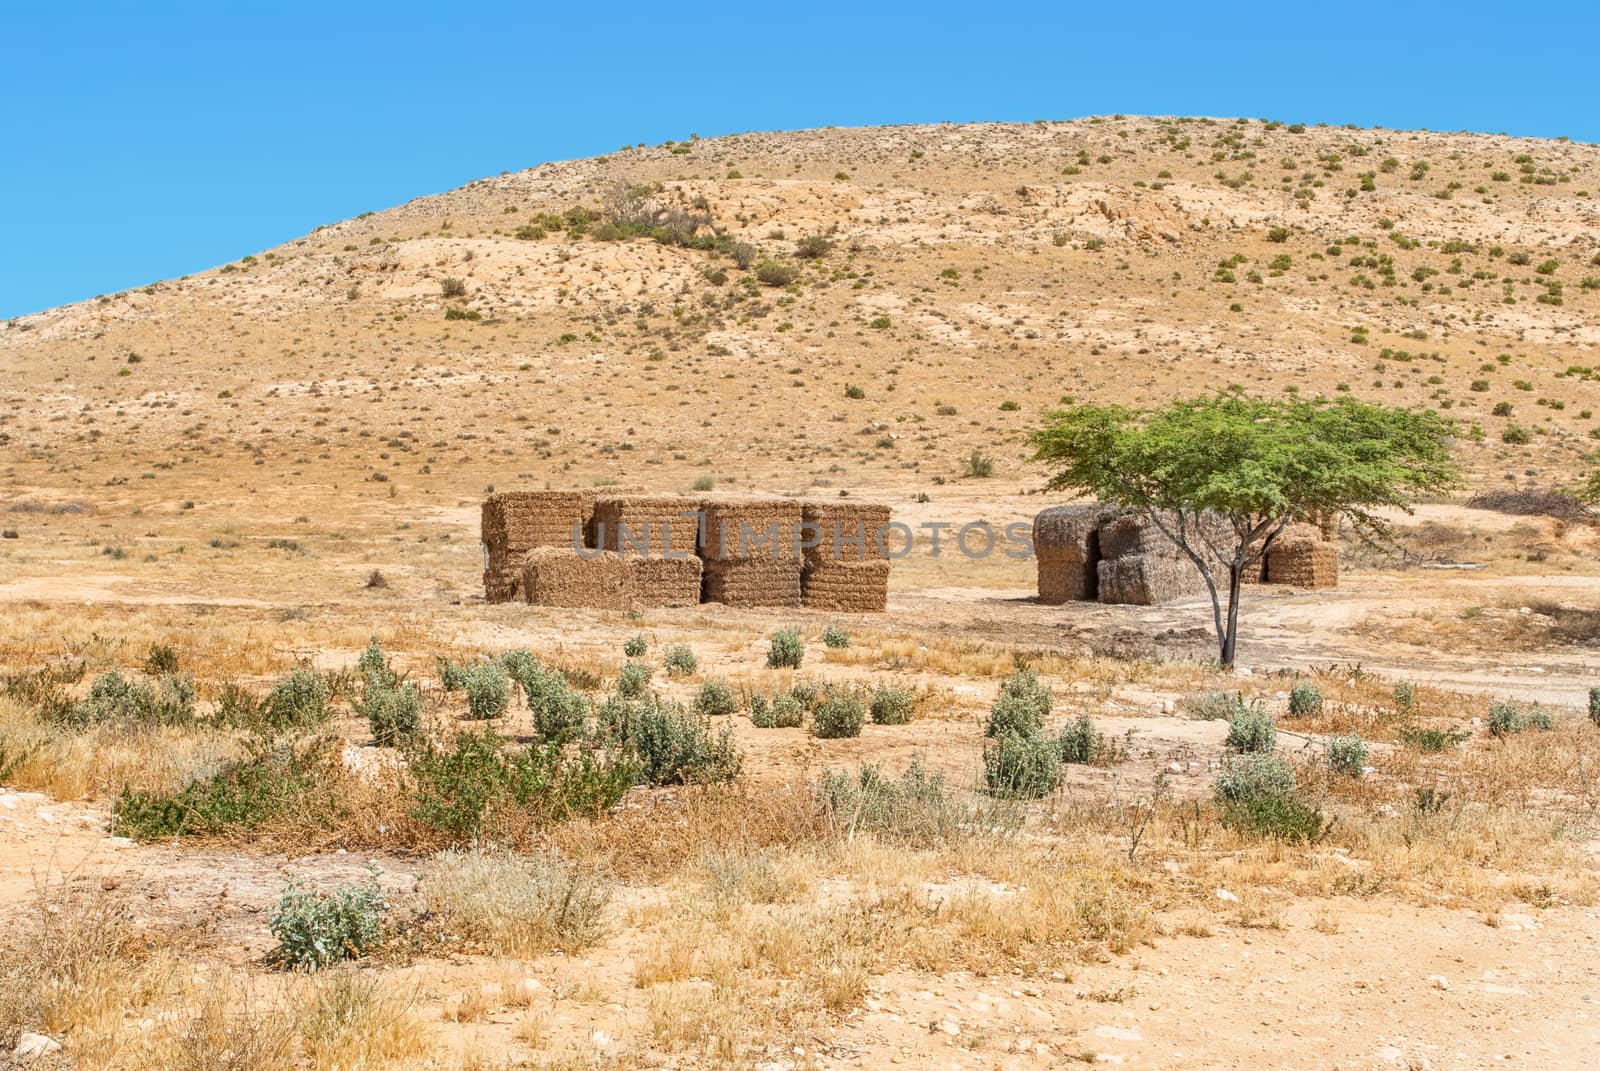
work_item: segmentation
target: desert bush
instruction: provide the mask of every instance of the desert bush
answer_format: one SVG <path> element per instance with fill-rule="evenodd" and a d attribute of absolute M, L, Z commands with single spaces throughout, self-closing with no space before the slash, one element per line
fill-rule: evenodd
<path fill-rule="evenodd" d="M 624 642 L 623 653 L 628 658 L 639 658 L 644 656 L 647 649 L 647 642 L 643 634 L 636 634 Z"/>
<path fill-rule="evenodd" d="M 266 722 L 273 729 L 305 728 L 322 724 L 330 717 L 330 690 L 327 680 L 307 667 L 297 667 L 271 690 L 266 701 Z"/>
<path fill-rule="evenodd" d="M 1588 714 L 1590 721 L 1600 728 L 1600 687 L 1590 687 L 1588 695 Z"/>
<path fill-rule="evenodd" d="M 764 261 L 755 266 L 755 278 L 764 285 L 772 287 L 785 287 L 791 285 L 798 277 L 798 271 L 794 267 L 771 261 Z"/>
<path fill-rule="evenodd" d="M 474 720 L 488 720 L 503 717 L 508 710 L 510 696 L 510 682 L 505 670 L 499 663 L 477 662 L 467 668 L 462 686 L 467 699 L 468 717 Z"/>
<path fill-rule="evenodd" d="M 1291 716 L 1298 717 L 1314 716 L 1322 712 L 1324 704 L 1323 694 L 1319 688 L 1309 684 L 1295 685 L 1291 690 L 1289 698 L 1288 711 Z"/>
<path fill-rule="evenodd" d="M 975 836 L 1006 836 L 1020 828 L 1022 813 L 1012 805 L 994 801 L 968 802 L 948 787 L 941 771 L 927 771 L 916 758 L 898 778 L 885 777 L 871 764 L 863 765 L 854 776 L 844 771 L 826 771 L 813 788 L 813 799 L 828 829 L 849 839 L 859 832 L 870 832 L 882 840 L 922 847 L 943 847 L 952 841 Z"/>
<path fill-rule="evenodd" d="M 1230 720 L 1247 708 L 1242 694 L 1217 691 L 1206 691 L 1183 698 L 1182 706 L 1195 717 L 1202 720 Z"/>
<path fill-rule="evenodd" d="M 703 717 L 730 715 L 737 711 L 738 703 L 732 690 L 724 681 L 712 680 L 704 683 L 696 695 L 693 708 L 695 713 Z"/>
<path fill-rule="evenodd" d="M 829 626 L 823 630 L 821 638 L 826 647 L 832 649 L 844 649 L 849 647 L 850 643 L 849 635 L 841 629 L 833 626 Z"/>
<path fill-rule="evenodd" d="M 860 694 L 852 689 L 830 688 L 817 704 L 812 714 L 812 735 L 822 739 L 859 737 L 867 716 L 867 707 Z"/>
<path fill-rule="evenodd" d="M 742 758 L 734 744 L 731 729 L 725 728 L 713 736 L 708 721 L 687 714 L 675 704 L 643 703 L 631 713 L 627 730 L 628 741 L 637 757 L 642 778 L 653 786 L 731 781 L 740 769 Z"/>
<path fill-rule="evenodd" d="M 752 697 L 750 707 L 752 724 L 758 728 L 792 728 L 801 726 L 807 706 L 791 693 L 780 693 L 769 698 L 758 694 Z"/>
<path fill-rule="evenodd" d="M 1330 736 L 1326 742 L 1326 756 L 1331 769 L 1336 773 L 1345 776 L 1356 778 L 1363 776 L 1368 758 L 1368 747 L 1359 735 L 1353 734 Z"/>
<path fill-rule="evenodd" d="M 448 659 L 441 657 L 437 660 L 437 669 L 441 684 L 446 692 L 458 692 L 463 690 L 465 686 L 467 667 Z"/>
<path fill-rule="evenodd" d="M 176 652 L 171 646 L 163 644 L 152 644 L 142 665 L 144 672 L 153 677 L 179 673 L 179 659 Z"/>
<path fill-rule="evenodd" d="M 1076 720 L 1067 722 L 1058 740 L 1061 762 L 1077 764 L 1093 764 L 1100 760 L 1106 751 L 1105 744 L 1088 713 L 1081 713 Z"/>
<path fill-rule="evenodd" d="M 1552 727 L 1548 713 L 1536 706 L 1527 710 L 1522 709 L 1510 702 L 1491 700 L 1487 723 L 1490 735 L 1499 738 L 1520 733 L 1530 728 L 1547 729 Z"/>
<path fill-rule="evenodd" d="M 1413 710 L 1415 703 L 1415 693 L 1414 686 L 1408 682 L 1397 682 L 1393 690 L 1393 696 L 1396 707 L 1401 711 L 1408 713 Z"/>
<path fill-rule="evenodd" d="M 364 692 L 358 710 L 366 719 L 375 741 L 379 746 L 399 746 L 412 738 L 422 725 L 424 702 L 421 691 L 412 683 L 403 682 L 390 686 L 367 687 Z"/>
<path fill-rule="evenodd" d="M 164 674 L 152 684 L 124 677 L 120 670 L 112 669 L 95 678 L 83 700 L 73 701 L 58 694 L 44 704 L 42 711 L 45 720 L 72 729 L 83 729 L 95 726 L 141 727 L 186 725 L 194 720 L 195 692 L 193 682 L 183 675 Z"/>
<path fill-rule="evenodd" d="M 572 740 L 582 732 L 589 715 L 589 702 L 573 685 L 567 672 L 543 666 L 530 655 L 523 659 L 514 661 L 511 670 L 532 719 L 535 738 L 542 742 L 559 744 Z M 648 667 L 645 667 L 645 677 L 648 682 Z M 624 685 L 619 676 L 618 689 Z"/>
<path fill-rule="evenodd" d="M 1271 752 L 1276 745 L 1276 728 L 1270 714 L 1258 705 L 1253 704 L 1234 713 L 1230 720 L 1225 746 L 1235 751 L 1246 752 Z"/>
<path fill-rule="evenodd" d="M 905 689 L 879 683 L 872 692 L 869 710 L 870 718 L 874 724 L 891 725 L 900 725 L 909 723 L 912 719 L 915 702 L 912 693 Z"/>
<path fill-rule="evenodd" d="M 698 667 L 698 660 L 690 648 L 683 644 L 677 644 L 668 648 L 664 654 L 663 661 L 669 675 L 674 677 L 692 675 Z"/>
<path fill-rule="evenodd" d="M 770 638 L 767 662 L 768 668 L 799 668 L 803 659 L 804 651 L 803 639 L 797 629 L 785 628 L 775 631 Z"/>
<path fill-rule="evenodd" d="M 985 783 L 994 795 L 1009 799 L 1038 799 L 1058 788 L 1061 779 L 1059 742 L 1039 732 L 1024 734 L 1007 731 L 999 733 L 984 750 Z"/>
<path fill-rule="evenodd" d="M 296 883 L 289 882 L 268 920 L 269 928 L 279 945 L 269 954 L 273 961 L 293 969 L 315 971 L 345 959 L 358 958 L 376 946 L 382 936 L 388 904 L 378 885 L 375 871 L 365 884 L 343 883 L 330 893 L 304 889 Z"/>
<path fill-rule="evenodd" d="M 425 910 L 438 916 L 449 931 L 496 954 L 531 958 L 558 947 L 569 952 L 591 945 L 603 934 L 602 917 L 611 896 L 611 884 L 595 873 L 552 855 L 523 855 L 496 848 L 475 848 L 468 850 L 449 850 L 435 857 L 421 870 L 420 883 Z"/>
<path fill-rule="evenodd" d="M 1318 808 L 1295 795 L 1266 793 L 1224 802 L 1221 820 L 1224 826 L 1237 832 L 1268 836 L 1291 843 L 1320 841 L 1332 827 Z"/>
<path fill-rule="evenodd" d="M 1237 800 L 1260 794 L 1281 794 L 1293 791 L 1297 782 L 1294 768 L 1276 756 L 1265 754 L 1245 754 L 1228 762 L 1223 771 L 1216 779 L 1214 787 L 1218 798 L 1225 800 Z"/>
<path fill-rule="evenodd" d="M 629 661 L 623 664 L 619 673 L 616 689 L 617 694 L 626 699 L 637 698 L 648 689 L 651 677 L 651 669 L 645 662 Z"/>
<path fill-rule="evenodd" d="M 962 474 L 969 478 L 986 478 L 992 476 L 995 468 L 994 461 L 980 450 L 975 448 L 962 462 Z"/>
<path fill-rule="evenodd" d="M 145 841 L 175 836 L 215 834 L 231 830 L 255 828 L 287 812 L 296 802 L 316 789 L 332 756 L 333 742 L 326 738 L 304 744 L 275 746 L 261 741 L 251 743 L 247 757 L 228 764 L 214 775 L 191 782 L 173 792 L 140 792 L 125 788 L 113 806 L 111 827 L 114 834 Z"/>
<path fill-rule="evenodd" d="M 822 235 L 807 235 L 796 242 L 796 256 L 806 259 L 816 259 L 824 256 L 833 248 L 833 242 Z"/>
<path fill-rule="evenodd" d="M 1398 735 L 1401 744 L 1411 749 L 1427 753 L 1438 753 L 1455 747 L 1470 737 L 1470 731 L 1463 729 L 1408 726 L 1401 728 Z"/>
<path fill-rule="evenodd" d="M 456 298 L 465 296 L 467 291 L 465 280 L 454 277 L 444 277 L 441 281 L 441 296 L 445 298 Z"/>

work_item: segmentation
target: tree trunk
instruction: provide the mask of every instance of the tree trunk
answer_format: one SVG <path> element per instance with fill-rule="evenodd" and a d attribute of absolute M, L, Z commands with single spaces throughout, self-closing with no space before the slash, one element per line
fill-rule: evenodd
<path fill-rule="evenodd" d="M 1225 669 L 1231 670 L 1234 665 L 1237 639 L 1239 606 L 1242 581 L 1242 568 L 1237 561 L 1229 565 L 1229 583 L 1226 627 L 1221 633 L 1221 645 L 1220 662 Z"/>

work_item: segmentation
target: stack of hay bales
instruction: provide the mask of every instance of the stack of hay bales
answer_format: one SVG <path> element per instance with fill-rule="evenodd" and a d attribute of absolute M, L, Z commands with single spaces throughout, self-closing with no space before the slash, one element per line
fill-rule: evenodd
<path fill-rule="evenodd" d="M 633 600 L 635 607 L 683 606 L 699 604 L 702 595 L 703 569 L 702 559 L 693 554 L 678 558 L 674 549 L 674 558 L 629 556 L 624 559 L 629 571 Z"/>
<path fill-rule="evenodd" d="M 704 523 L 699 549 L 704 565 L 703 601 L 733 606 L 799 606 L 801 602 L 801 558 L 798 550 L 801 507 L 796 499 L 740 497 L 703 499 Z"/>
<path fill-rule="evenodd" d="M 802 503 L 801 512 L 805 542 L 815 544 L 805 548 L 802 576 L 802 597 L 806 607 L 843 612 L 880 612 L 886 609 L 890 564 L 884 544 L 890 516 L 889 507 L 876 504 L 831 501 Z"/>
<path fill-rule="evenodd" d="M 1265 578 L 1267 583 L 1310 588 L 1335 588 L 1338 580 L 1338 544 L 1324 538 L 1324 528 L 1309 524 L 1293 524 L 1273 541 L 1267 552 Z"/>
<path fill-rule="evenodd" d="M 613 552 L 594 552 L 589 556 L 567 547 L 539 547 L 528 552 L 522 561 L 522 590 L 528 602 L 544 606 L 625 610 L 633 608 L 634 586 L 629 563 Z"/>
<path fill-rule="evenodd" d="M 1041 511 L 1033 521 L 1032 538 L 1037 567 L 1038 601 L 1052 606 L 1072 601 L 1095 601 L 1098 597 L 1098 565 L 1101 558 L 1098 529 L 1118 515 L 1113 508 L 1096 503 L 1055 507 Z"/>
<path fill-rule="evenodd" d="M 572 547 L 579 545 L 593 509 L 596 496 L 591 491 L 511 491 L 492 494 L 481 506 L 481 540 L 485 549 L 485 594 L 489 602 L 500 602 L 515 599 L 522 593 L 523 559 L 527 552 L 537 547 Z M 574 528 L 580 533 L 575 545 Z"/>
<path fill-rule="evenodd" d="M 1156 605 L 1176 599 L 1207 593 L 1204 578 L 1195 563 L 1159 528 L 1145 516 L 1133 512 L 1120 514 L 1100 527 L 1099 538 L 1102 559 L 1097 568 L 1098 600 L 1103 603 Z M 1236 538 L 1227 522 L 1215 515 L 1204 515 L 1200 522 L 1216 546 L 1223 549 Z M 1197 550 L 1209 557 L 1214 574 L 1228 565 L 1197 545 Z M 1163 516 L 1163 521 L 1171 530 L 1177 530 L 1177 516 Z"/>
<path fill-rule="evenodd" d="M 700 507 L 699 500 L 683 496 L 605 495 L 594 500 L 592 546 L 628 557 L 660 558 L 666 555 L 693 555 L 696 550 L 699 523 L 695 513 Z"/>

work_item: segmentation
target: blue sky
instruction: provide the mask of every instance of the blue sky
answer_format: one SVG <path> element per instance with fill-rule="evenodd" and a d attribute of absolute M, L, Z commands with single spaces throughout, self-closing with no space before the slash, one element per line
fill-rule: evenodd
<path fill-rule="evenodd" d="M 203 269 L 282 242 L 324 224 L 509 169 L 610 151 L 625 143 L 755 130 L 931 121 L 1026 120 L 1110 113 L 1239 115 L 1296 121 L 1519 133 L 1600 142 L 1596 42 L 1600 40 L 1600 4 L 1555 0 L 1536 5 L 1347 0 L 1342 3 L 959 4 L 574 4 L 547 11 L 532 3 L 163 3 L 10 5 L 0 31 L 0 319 Z"/>

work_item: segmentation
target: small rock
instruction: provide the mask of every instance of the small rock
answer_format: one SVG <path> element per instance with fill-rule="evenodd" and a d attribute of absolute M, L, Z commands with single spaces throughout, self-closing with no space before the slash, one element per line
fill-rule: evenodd
<path fill-rule="evenodd" d="M 935 1029 L 952 1037 L 957 1036 L 961 1033 L 961 1028 L 954 1020 L 946 1019 L 938 1022 Z"/>
<path fill-rule="evenodd" d="M 61 1044 L 48 1036 L 31 1033 L 21 1033 L 12 1054 L 12 1060 L 33 1059 L 55 1053 L 61 1049 Z"/>
<path fill-rule="evenodd" d="M 1451 987 L 1449 982 L 1443 975 L 1436 974 L 1428 976 L 1427 980 L 1433 988 L 1440 990 L 1448 991 Z"/>
<path fill-rule="evenodd" d="M 1215 894 L 1217 899 L 1225 902 L 1238 903 L 1240 899 L 1230 891 L 1220 887 L 1215 890 Z"/>

